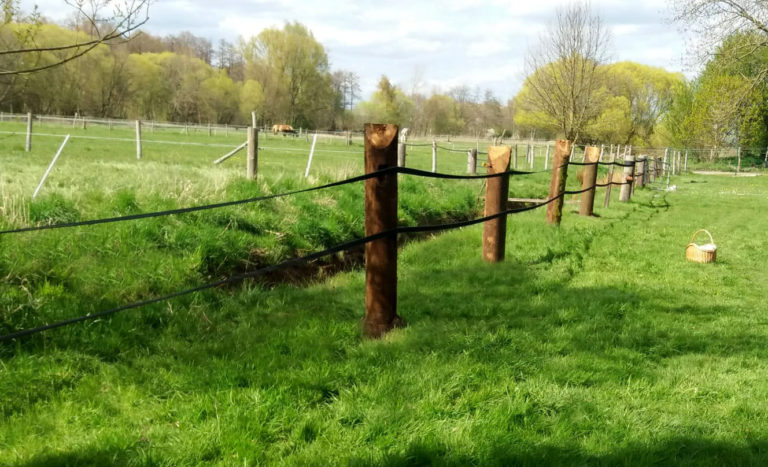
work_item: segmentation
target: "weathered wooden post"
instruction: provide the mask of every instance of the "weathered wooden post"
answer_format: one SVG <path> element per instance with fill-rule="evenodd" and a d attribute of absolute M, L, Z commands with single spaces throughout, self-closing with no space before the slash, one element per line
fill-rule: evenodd
<path fill-rule="evenodd" d="M 742 151 L 741 147 L 738 148 L 737 157 L 738 161 L 737 166 L 737 172 L 736 170 L 737 175 L 740 174 L 742 165 Z"/>
<path fill-rule="evenodd" d="M 633 175 L 635 167 L 635 158 L 631 155 L 627 155 L 624 159 L 624 164 L 625 164 L 622 181 L 623 185 L 621 186 L 620 199 L 621 202 L 628 202 L 631 197 L 633 182 Z"/>
<path fill-rule="evenodd" d="M 258 166 L 258 129 L 254 127 L 249 127 L 247 130 L 247 170 L 246 177 L 250 180 L 254 180 L 257 178 Z"/>
<path fill-rule="evenodd" d="M 435 173 L 437 172 L 437 144 L 435 140 L 433 138 L 432 145 L 432 172 Z"/>
<path fill-rule="evenodd" d="M 33 120 L 32 112 L 28 112 L 27 117 L 27 127 L 26 140 L 25 149 L 27 153 L 31 151 L 32 142 Z"/>
<path fill-rule="evenodd" d="M 467 172 L 472 175 L 475 175 L 477 171 L 477 153 L 478 153 L 477 149 L 470 149 L 468 152 L 468 163 Z"/>
<path fill-rule="evenodd" d="M 688 172 L 688 167 L 689 151 L 687 148 L 685 152 L 684 167 L 684 171 L 687 172 Z"/>
<path fill-rule="evenodd" d="M 592 216 L 594 212 L 594 202 L 596 191 L 598 164 L 600 156 L 600 148 L 590 146 L 585 148 L 585 163 L 583 175 L 582 184 L 582 189 L 586 191 L 582 194 L 579 212 L 581 216 Z"/>
<path fill-rule="evenodd" d="M 670 160 L 671 155 L 668 150 L 665 157 L 665 165 L 666 165 L 668 169 L 666 174 L 667 178 L 667 188 L 669 188 L 671 183 L 671 177 L 672 173 L 671 172 L 671 163 L 670 165 L 671 159 Z"/>
<path fill-rule="evenodd" d="M 351 139 L 352 139 L 351 135 L 351 131 L 347 131 L 346 136 L 346 145 L 349 146 L 351 145 Z"/>
<path fill-rule="evenodd" d="M 637 180 L 635 185 L 641 187 L 641 188 L 645 187 L 646 183 L 646 179 L 647 173 L 646 174 L 647 160 L 647 156 L 638 156 L 638 162 L 637 167 L 638 167 L 635 179 Z"/>
<path fill-rule="evenodd" d="M 642 181 L 642 186 L 644 187 L 648 185 L 650 181 L 650 164 L 649 157 L 647 156 L 643 156 L 642 167 L 643 178 Z"/>
<path fill-rule="evenodd" d="M 483 257 L 486 262 L 494 263 L 504 261 L 505 252 L 507 215 L 484 222 L 483 243 Z M 506 211 L 509 197 L 509 174 L 487 179 L 484 216 L 488 217 Z M 488 152 L 488 175 L 504 173 L 509 171 L 511 159 L 511 148 L 504 146 L 491 146 Z"/>
<path fill-rule="evenodd" d="M 407 148 L 405 143 L 398 143 L 397 149 L 398 151 L 398 163 L 397 161 L 398 167 L 405 167 L 406 165 Z"/>
<path fill-rule="evenodd" d="M 512 167 L 513 169 L 517 170 L 518 166 L 518 147 L 517 143 L 514 147 L 514 150 L 512 158 L 513 158 Z"/>
<path fill-rule="evenodd" d="M 550 200 L 558 198 L 547 205 L 547 223 L 555 225 L 559 225 L 562 218 L 562 210 L 564 203 L 564 193 L 566 185 L 568 166 L 572 152 L 572 142 L 565 140 L 558 140 L 555 145 L 555 149 L 553 159 L 553 163 L 549 195 Z"/>
<path fill-rule="evenodd" d="M 257 128 L 257 115 L 256 111 L 252 111 L 251 115 L 252 119 L 252 126 L 253 128 Z"/>
<path fill-rule="evenodd" d="M 365 315 L 362 325 L 364 335 L 373 338 L 379 338 L 394 328 L 401 327 L 404 323 L 397 313 L 397 236 L 394 230 L 397 226 L 398 186 L 398 173 L 391 172 L 365 181 L 365 235 L 370 236 L 392 231 L 391 235 L 367 243 L 365 247 L 366 263 Z M 370 174 L 395 166 L 397 159 L 398 127 L 394 125 L 365 124 L 365 173 Z"/>
<path fill-rule="evenodd" d="M 611 151 L 610 155 L 611 157 L 611 163 L 608 176 L 608 185 L 606 189 L 604 204 L 604 208 L 608 208 L 610 204 L 611 193 L 612 193 L 614 175 L 616 159 L 616 155 Z"/>
<path fill-rule="evenodd" d="M 550 147 L 547 143 L 546 148 L 545 158 L 544 169 L 545 171 L 549 169 L 549 163 L 550 151 Z"/>
<path fill-rule="evenodd" d="M 136 146 L 137 160 L 142 160 L 142 146 L 141 121 L 137 119 L 135 123 L 136 141 Z"/>

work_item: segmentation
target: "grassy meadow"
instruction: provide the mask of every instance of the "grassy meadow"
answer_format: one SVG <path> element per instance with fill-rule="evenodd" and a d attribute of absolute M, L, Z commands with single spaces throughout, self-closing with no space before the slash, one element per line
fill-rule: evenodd
<path fill-rule="evenodd" d="M 490 266 L 480 259 L 482 225 L 406 242 L 399 257 L 399 313 L 410 324 L 379 341 L 363 340 L 358 327 L 364 311 L 364 272 L 356 268 L 292 283 L 249 283 L 190 296 L 0 346 L 0 465 L 573 465 L 764 465 L 768 459 L 768 380 L 768 319 L 763 308 L 768 254 L 762 246 L 767 223 L 758 214 L 768 200 L 768 178 L 674 176 L 677 192 L 638 190 L 632 202 L 603 209 L 600 189 L 595 218 L 580 218 L 568 202 L 561 228 L 545 225 L 543 209 L 509 217 L 506 262 Z M 91 312 L 188 287 L 362 236 L 362 185 L 349 185 L 332 190 L 235 208 L 126 223 L 0 237 L 0 333 Z M 243 155 L 215 168 L 210 162 L 227 151 L 226 147 L 145 145 L 144 161 L 136 162 L 133 144 L 74 139 L 37 200 L 29 198 L 60 140 L 38 138 L 31 154 L 24 153 L 22 136 L 0 134 L 0 186 L 3 228 L 150 211 L 280 192 L 362 173 L 362 147 L 324 142 L 311 180 L 303 180 L 307 141 L 271 138 L 261 145 L 298 151 L 262 150 L 258 183 L 243 181 Z M 481 211 L 482 181 L 444 182 L 401 177 L 399 216 L 404 226 L 471 218 Z M 720 250 L 714 266 L 686 263 L 683 249 L 698 228 L 710 229 Z M 545 197 L 548 186 L 547 174 L 511 178 L 513 197 Z M 237 146 L 239 137 L 164 134 L 162 139 Z M 467 156 L 457 153 L 440 160 L 440 171 L 463 173 Z M 430 148 L 409 152 L 409 167 L 430 168 Z M 107 135 L 107 129 L 50 128 L 54 132 Z"/>

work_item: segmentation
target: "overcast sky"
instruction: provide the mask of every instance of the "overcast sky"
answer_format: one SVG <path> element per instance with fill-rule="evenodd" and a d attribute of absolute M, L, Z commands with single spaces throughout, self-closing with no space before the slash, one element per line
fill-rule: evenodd
<path fill-rule="evenodd" d="M 214 44 L 221 38 L 234 42 L 238 36 L 252 36 L 269 27 L 281 27 L 285 21 L 298 21 L 306 25 L 326 48 L 332 68 L 353 71 L 360 75 L 364 97 L 371 92 L 382 74 L 386 74 L 394 83 L 409 91 L 415 87 L 422 92 L 443 91 L 460 84 L 492 90 L 503 102 L 517 94 L 524 76 L 522 71 L 526 50 L 539 40 L 558 5 L 564 4 L 568 0 L 459 0 L 419 1 L 391 0 L 387 2 L 364 0 L 345 2 L 334 0 L 154 0 L 150 10 L 150 20 L 145 29 L 152 34 L 167 35 L 186 30 L 211 40 Z M 592 9 L 604 19 L 612 33 L 612 57 L 614 61 L 629 60 L 682 72 L 685 53 L 683 39 L 675 25 L 668 23 L 667 0 L 592 0 Z M 45 17 L 62 22 L 71 10 L 62 0 L 22 0 L 25 10 L 36 3 Z"/>

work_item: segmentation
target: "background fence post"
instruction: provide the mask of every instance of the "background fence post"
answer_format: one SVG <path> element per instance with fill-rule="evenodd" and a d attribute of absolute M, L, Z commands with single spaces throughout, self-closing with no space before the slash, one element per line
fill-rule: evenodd
<path fill-rule="evenodd" d="M 547 204 L 547 223 L 555 225 L 559 225 L 562 218 L 562 210 L 564 203 L 564 194 L 567 178 L 567 172 L 572 150 L 572 142 L 565 140 L 558 140 L 555 145 L 555 148 L 549 194 L 549 199 L 551 200 L 557 197 L 558 199 Z"/>
<path fill-rule="evenodd" d="M 407 148 L 405 143 L 398 143 L 398 148 L 397 163 L 398 167 L 405 167 L 406 165 Z"/>
<path fill-rule="evenodd" d="M 737 174 L 740 174 L 742 165 L 742 150 L 740 146 L 738 149 L 737 156 L 738 160 L 737 167 Z"/>
<path fill-rule="evenodd" d="M 545 171 L 549 169 L 550 148 L 549 144 L 548 143 L 546 146 L 545 160 L 544 165 L 544 169 Z"/>
<path fill-rule="evenodd" d="M 516 143 L 514 146 L 514 151 L 512 157 L 513 161 L 512 162 L 512 168 L 517 171 L 518 165 L 518 146 Z"/>
<path fill-rule="evenodd" d="M 503 261 L 505 254 L 507 215 L 488 221 L 484 223 L 483 240 L 483 257 L 486 262 L 494 263 Z M 509 175 L 501 176 L 487 179 L 484 214 L 486 217 L 506 211 L 509 197 Z M 504 173 L 509 171 L 511 159 L 511 148 L 502 146 L 489 147 L 488 156 L 488 175 Z"/>
<path fill-rule="evenodd" d="M 365 316 L 362 324 L 364 336 L 378 338 L 394 328 L 402 326 L 405 322 L 397 315 L 397 236 L 394 230 L 397 226 L 398 186 L 398 176 L 396 171 L 365 180 L 365 236 L 371 236 L 392 230 L 392 234 L 380 239 L 369 242 L 365 245 L 366 262 Z M 365 124 L 365 170 L 367 174 L 394 167 L 397 161 L 398 126 L 394 125 Z"/>
<path fill-rule="evenodd" d="M 249 127 L 247 130 L 248 133 L 247 138 L 247 179 L 254 180 L 257 178 L 258 164 L 258 129 L 255 127 Z"/>
<path fill-rule="evenodd" d="M 647 173 L 646 169 L 647 163 L 647 156 L 638 156 L 638 167 L 635 179 L 637 180 L 636 185 L 642 188 L 646 186 L 646 179 Z"/>
<path fill-rule="evenodd" d="M 435 140 L 433 138 L 432 145 L 432 172 L 435 173 L 437 172 L 437 144 Z"/>
<path fill-rule="evenodd" d="M 608 176 L 608 185 L 606 188 L 605 198 L 604 203 L 604 207 L 607 208 L 609 207 L 613 184 L 614 173 L 615 169 L 616 155 L 611 150 L 610 155 L 611 159 L 611 163 Z"/>
<path fill-rule="evenodd" d="M 585 149 L 585 163 L 590 164 L 584 166 L 582 182 L 582 189 L 590 189 L 582 194 L 579 212 L 581 216 L 592 216 L 594 211 L 594 201 L 596 193 L 596 189 L 598 166 L 601 151 L 600 148 L 590 146 Z"/>
<path fill-rule="evenodd" d="M 26 138 L 25 151 L 30 153 L 32 142 L 33 120 L 31 111 L 27 115 L 27 129 Z"/>
<path fill-rule="evenodd" d="M 474 175 L 477 173 L 477 153 L 478 153 L 477 149 L 470 149 L 468 152 L 468 166 L 467 170 L 469 174 Z"/>
<path fill-rule="evenodd" d="M 252 111 L 251 115 L 252 117 L 252 126 L 253 128 L 257 128 L 257 115 L 256 111 Z"/>
<path fill-rule="evenodd" d="M 621 188 L 620 199 L 621 202 L 628 202 L 631 197 L 633 182 L 633 177 L 635 166 L 635 158 L 631 155 L 627 155 L 624 159 L 624 163 L 625 165 L 623 174 L 622 183 L 624 183 Z"/>
<path fill-rule="evenodd" d="M 141 120 L 136 120 L 135 124 L 136 138 L 136 144 L 137 160 L 142 160 L 142 143 L 141 124 Z"/>
<path fill-rule="evenodd" d="M 684 167 L 684 171 L 687 172 L 688 172 L 688 167 L 689 151 L 687 148 L 685 152 Z"/>

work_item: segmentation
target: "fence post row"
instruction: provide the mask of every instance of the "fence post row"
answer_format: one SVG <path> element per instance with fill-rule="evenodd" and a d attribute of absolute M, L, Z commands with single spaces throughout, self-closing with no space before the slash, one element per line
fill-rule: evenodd
<path fill-rule="evenodd" d="M 484 223 L 483 242 L 483 257 L 486 262 L 494 263 L 503 261 L 505 253 L 507 215 L 488 221 Z M 491 216 L 507 210 L 509 194 L 509 175 L 499 177 L 489 178 L 486 185 L 485 216 Z M 488 156 L 488 175 L 509 172 L 511 157 L 511 148 L 502 146 L 489 147 Z"/>
<path fill-rule="evenodd" d="M 250 180 L 256 180 L 258 168 L 258 129 L 255 127 L 250 127 L 246 130 L 248 134 L 247 139 L 247 168 L 246 177 Z"/>
<path fill-rule="evenodd" d="M 582 189 L 592 188 L 582 193 L 582 197 L 579 212 L 583 216 L 592 216 L 594 212 L 594 201 L 596 192 L 596 188 L 598 167 L 597 162 L 599 162 L 601 152 L 600 148 L 590 146 L 585 149 L 585 162 L 593 165 L 585 165 L 582 180 Z"/>
<path fill-rule="evenodd" d="M 553 199 L 557 197 L 558 199 L 549 203 L 547 207 L 547 223 L 555 225 L 559 225 L 562 218 L 562 211 L 564 203 L 564 193 L 566 185 L 568 166 L 572 152 L 572 142 L 565 140 L 558 140 L 555 145 L 555 150 L 553 160 L 553 164 L 549 194 L 549 199 Z"/>
<path fill-rule="evenodd" d="M 624 183 L 621 188 L 620 199 L 621 202 L 628 202 L 631 198 L 633 183 L 633 177 L 635 166 L 635 158 L 631 155 L 627 155 L 624 159 L 624 163 L 625 165 L 623 174 L 622 183 Z"/>
<path fill-rule="evenodd" d="M 475 175 L 477 172 L 477 153 L 478 153 L 477 149 L 472 149 L 468 151 L 468 165 L 467 170 L 468 174 Z"/>
<path fill-rule="evenodd" d="M 365 315 L 362 324 L 364 336 L 378 338 L 396 327 L 402 327 L 404 323 L 397 313 L 397 235 L 393 233 L 387 237 L 369 242 L 365 247 L 366 262 Z M 369 236 L 396 229 L 398 220 L 397 214 L 398 198 L 398 176 L 396 171 L 365 180 L 365 235 Z M 396 166 L 397 160 L 398 126 L 389 124 L 365 124 L 365 172 L 368 174 Z"/>

